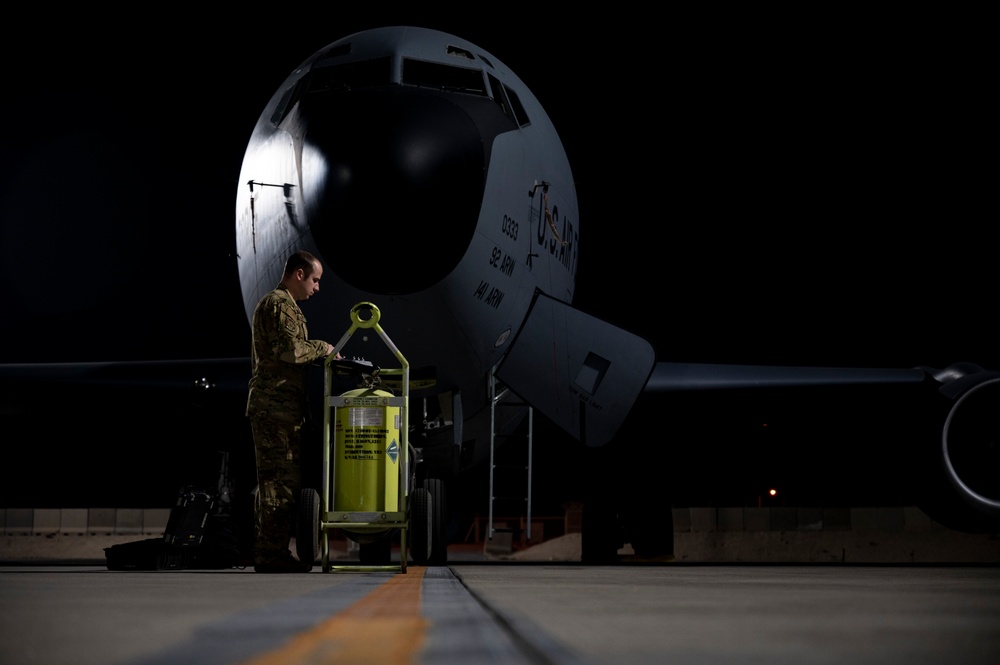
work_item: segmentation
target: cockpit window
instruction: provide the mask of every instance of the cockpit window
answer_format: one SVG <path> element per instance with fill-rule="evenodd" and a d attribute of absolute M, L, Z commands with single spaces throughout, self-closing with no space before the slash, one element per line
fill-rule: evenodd
<path fill-rule="evenodd" d="M 518 125 L 522 127 L 530 123 L 530 118 L 528 118 L 527 114 L 518 96 L 514 90 L 505 85 L 503 90 L 507 93 L 508 100 L 516 118 Z"/>
<path fill-rule="evenodd" d="M 487 96 L 485 84 L 481 70 L 471 69 L 412 59 L 404 59 L 402 69 L 402 84 Z"/>
<path fill-rule="evenodd" d="M 318 64 L 305 76 L 284 92 L 270 119 L 275 126 L 281 123 L 300 98 L 332 95 L 348 91 L 391 84 L 392 80 L 392 59 L 388 56 L 372 59 L 325 66 Z M 333 49 L 325 55 L 340 54 L 340 50 Z"/>
<path fill-rule="evenodd" d="M 390 57 L 383 57 L 374 59 L 345 63 L 332 66 L 314 68 L 310 75 L 307 94 L 311 96 L 344 92 L 370 87 L 391 84 L 392 62 Z"/>
<path fill-rule="evenodd" d="M 522 127 L 530 123 L 530 120 L 519 98 L 513 90 L 503 84 L 493 75 L 489 73 L 488 78 L 491 86 L 493 99 L 501 108 L 505 115 Z"/>
<path fill-rule="evenodd" d="M 297 93 L 300 87 L 300 82 L 297 82 L 296 84 L 287 88 L 283 93 L 269 121 L 275 126 L 279 125 L 287 114 L 292 105 L 292 100 Z"/>
<path fill-rule="evenodd" d="M 449 45 L 446 51 L 448 55 L 466 58 L 470 60 L 474 60 L 474 57 L 471 52 L 466 49 L 457 46 Z"/>

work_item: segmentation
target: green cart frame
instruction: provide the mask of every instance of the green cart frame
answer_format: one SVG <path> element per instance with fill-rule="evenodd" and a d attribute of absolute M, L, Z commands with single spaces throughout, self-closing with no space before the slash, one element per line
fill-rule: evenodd
<path fill-rule="evenodd" d="M 413 457 L 408 438 L 409 364 L 379 324 L 380 312 L 374 304 L 362 301 L 351 309 L 352 324 L 325 361 L 322 472 L 321 490 L 303 489 L 300 499 L 297 549 L 300 559 L 321 555 L 322 570 L 389 571 L 407 572 L 408 552 L 417 564 L 425 565 L 430 554 L 431 497 L 425 488 L 413 488 L 415 475 L 410 466 Z M 331 428 L 337 421 L 337 409 L 374 407 L 398 407 L 400 420 L 398 450 L 396 506 L 386 506 L 386 511 L 339 510 L 335 503 L 336 491 L 335 454 Z M 366 395 L 331 395 L 337 355 L 357 330 L 374 330 L 398 360 L 401 367 L 376 370 L 376 374 L 401 378 L 401 396 L 381 391 L 354 391 Z M 348 538 L 360 544 L 360 563 L 350 562 L 335 564 L 330 560 L 330 532 L 336 529 L 344 530 Z M 392 539 L 398 530 L 400 543 L 399 563 L 395 565 L 391 559 Z M 412 541 L 407 537 L 412 530 Z"/>

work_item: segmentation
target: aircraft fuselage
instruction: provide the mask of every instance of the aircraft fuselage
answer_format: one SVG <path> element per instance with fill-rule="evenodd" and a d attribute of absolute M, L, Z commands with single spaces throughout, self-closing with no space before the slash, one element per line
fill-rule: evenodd
<path fill-rule="evenodd" d="M 407 359 L 425 394 L 445 395 L 444 422 L 457 394 L 467 423 L 461 438 L 477 437 L 488 406 L 487 378 L 524 318 L 536 289 L 568 302 L 572 301 L 577 267 L 579 224 L 576 195 L 570 167 L 557 133 L 537 99 L 503 62 L 469 42 L 430 29 L 394 27 L 367 31 L 339 39 L 310 57 L 286 79 L 264 110 L 252 134 L 243 163 L 237 197 L 237 237 L 240 280 L 248 319 L 259 299 L 279 282 L 287 255 L 302 248 L 319 256 L 325 267 L 320 294 L 301 304 L 308 318 L 311 335 L 334 343 L 350 326 L 349 310 L 359 302 L 373 302 L 381 310 L 381 325 Z M 355 335 L 343 351 L 386 367 L 395 364 L 379 340 Z"/>

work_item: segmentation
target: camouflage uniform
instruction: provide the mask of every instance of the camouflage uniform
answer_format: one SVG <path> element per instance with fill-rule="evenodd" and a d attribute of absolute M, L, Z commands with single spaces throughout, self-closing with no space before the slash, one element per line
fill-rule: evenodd
<path fill-rule="evenodd" d="M 254 558 L 259 561 L 286 555 L 296 518 L 296 507 L 301 484 L 300 453 L 302 428 L 306 412 L 306 387 L 309 364 L 326 357 L 327 343 L 319 340 L 309 340 L 305 317 L 292 296 L 285 288 L 279 286 L 261 299 L 254 312 L 252 320 L 252 368 L 246 414 L 251 420 L 256 453 L 258 491 L 255 508 L 256 534 Z"/>

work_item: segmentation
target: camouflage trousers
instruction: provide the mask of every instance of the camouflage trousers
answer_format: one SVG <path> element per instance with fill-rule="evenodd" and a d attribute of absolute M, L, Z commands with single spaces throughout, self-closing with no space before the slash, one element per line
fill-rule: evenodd
<path fill-rule="evenodd" d="M 290 539 L 294 532 L 297 518 L 297 504 L 301 486 L 300 454 L 302 425 L 268 418 L 258 415 L 251 415 L 251 423 L 255 448 L 258 485 L 255 506 L 255 533 L 254 560 L 259 561 L 285 554 L 289 551 Z"/>

